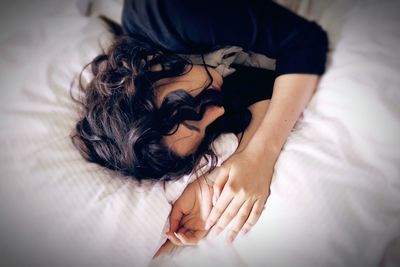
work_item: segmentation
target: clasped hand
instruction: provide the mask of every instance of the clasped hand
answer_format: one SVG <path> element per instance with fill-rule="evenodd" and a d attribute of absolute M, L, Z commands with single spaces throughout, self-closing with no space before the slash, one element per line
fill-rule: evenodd
<path fill-rule="evenodd" d="M 175 202 L 170 215 L 170 231 L 166 233 L 167 241 L 163 244 L 154 257 L 156 257 L 170 250 L 175 246 L 186 245 L 194 245 L 207 234 L 212 226 L 217 235 L 224 230 L 231 221 L 236 218 L 233 226 L 228 233 L 228 240 L 232 242 L 236 237 L 238 233 L 242 230 L 245 235 L 255 224 L 258 221 L 270 192 L 269 188 L 273 172 L 273 163 L 269 162 L 264 154 L 258 153 L 246 148 L 234 154 L 219 167 L 218 167 L 209 175 L 215 177 L 214 185 L 210 185 L 207 181 L 206 177 L 202 177 L 189 184 L 179 199 Z"/>

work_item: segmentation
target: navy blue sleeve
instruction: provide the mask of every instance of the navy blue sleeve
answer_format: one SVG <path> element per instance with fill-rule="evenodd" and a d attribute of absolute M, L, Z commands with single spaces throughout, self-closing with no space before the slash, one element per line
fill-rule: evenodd
<path fill-rule="evenodd" d="M 126 34 L 140 34 L 144 35 L 157 44 L 168 50 L 178 53 L 187 54 L 193 54 L 206 53 L 228 45 L 240 46 L 245 50 L 263 54 L 268 57 L 276 59 L 276 76 L 291 73 L 297 73 L 322 74 L 325 70 L 326 56 L 328 48 L 328 38 L 326 32 L 316 23 L 299 16 L 288 9 L 272 1 L 262 0 L 240 0 L 236 1 L 218 0 L 203 0 L 199 1 L 179 0 L 125 0 L 122 16 L 122 25 Z"/>

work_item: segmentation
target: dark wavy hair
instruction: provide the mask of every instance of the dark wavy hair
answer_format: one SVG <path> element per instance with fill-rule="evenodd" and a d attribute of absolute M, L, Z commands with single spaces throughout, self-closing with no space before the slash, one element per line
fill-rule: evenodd
<path fill-rule="evenodd" d="M 232 132 L 236 133 L 243 132 L 249 124 L 251 119 L 251 113 L 247 108 L 236 110 L 226 110 L 225 114 L 220 117 L 207 127 L 205 136 L 198 148 L 192 155 L 182 157 L 176 154 L 160 141 L 163 136 L 174 134 L 179 124 L 185 120 L 201 120 L 208 105 L 224 105 L 221 92 L 207 88 L 213 83 L 212 77 L 207 69 L 203 57 L 203 64 L 211 81 L 196 98 L 183 90 L 178 90 L 167 95 L 160 108 L 156 106 L 155 97 L 157 90 L 155 82 L 161 79 L 183 75 L 192 69 L 193 64 L 188 58 L 176 54 L 161 47 L 141 35 L 129 36 L 124 34 L 120 25 L 105 17 L 101 17 L 114 35 L 114 41 L 108 49 L 96 57 L 84 67 L 79 76 L 79 96 L 74 96 L 71 85 L 71 98 L 79 104 L 80 118 L 71 134 L 71 138 L 74 145 L 85 159 L 138 180 L 146 179 L 167 180 L 172 180 L 192 172 L 203 156 L 209 164 L 208 154 L 212 161 L 210 171 L 214 170 L 218 159 L 211 145 L 214 140 L 222 133 Z M 89 66 L 91 70 L 92 78 L 90 82 L 84 85 L 82 81 L 82 75 Z M 158 71 L 151 71 L 152 66 L 160 64 L 162 69 Z"/>

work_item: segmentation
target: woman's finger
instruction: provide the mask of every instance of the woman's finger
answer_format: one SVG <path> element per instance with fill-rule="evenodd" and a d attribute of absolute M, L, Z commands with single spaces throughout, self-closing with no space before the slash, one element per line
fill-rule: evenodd
<path fill-rule="evenodd" d="M 249 200 L 247 200 L 241 207 L 236 217 L 236 219 L 234 223 L 232 228 L 230 229 L 228 233 L 228 237 L 227 237 L 229 242 L 233 242 L 245 223 L 249 217 L 249 215 L 251 212 L 253 204 L 253 202 Z"/>
<path fill-rule="evenodd" d="M 218 167 L 218 172 L 214 181 L 213 190 L 213 196 L 212 200 L 213 206 L 215 206 L 217 201 L 220 196 L 224 186 L 225 185 L 227 180 L 228 180 L 229 174 L 228 176 L 229 173 L 227 169 L 222 167 Z"/>
<path fill-rule="evenodd" d="M 243 234 L 245 234 L 251 230 L 251 229 L 256 223 L 260 217 L 263 211 L 266 200 L 257 199 L 252 208 L 251 212 L 243 228 Z"/>
<path fill-rule="evenodd" d="M 181 206 L 176 203 L 173 207 L 170 216 L 170 228 L 169 232 L 172 233 L 177 231 L 181 220 L 184 214 L 183 213 L 181 209 Z"/>
<path fill-rule="evenodd" d="M 196 245 L 200 239 L 201 240 L 204 236 L 206 232 L 206 231 L 201 230 L 199 231 L 193 231 L 186 229 L 187 230 L 180 231 L 177 233 L 175 233 L 176 237 L 181 241 L 183 245 Z"/>
<path fill-rule="evenodd" d="M 177 238 L 175 234 L 173 233 L 175 232 L 169 232 L 165 233 L 165 234 L 170 241 L 175 245 L 177 246 L 181 246 L 183 245 L 179 238 Z"/>
<path fill-rule="evenodd" d="M 172 250 L 175 246 L 170 240 L 167 240 L 159 249 L 155 254 L 153 257 L 153 259 L 154 259 L 165 253 L 166 253 Z"/>
<path fill-rule="evenodd" d="M 242 206 L 244 203 L 246 201 L 239 197 L 235 197 L 230 203 L 221 216 L 215 226 L 215 233 L 218 234 L 223 231 L 226 227 L 238 213 L 239 210 Z"/>
<path fill-rule="evenodd" d="M 209 230 L 217 221 L 223 213 L 224 212 L 226 208 L 230 203 L 233 198 L 233 194 L 229 191 L 227 190 L 223 190 L 221 195 L 216 204 L 212 209 L 206 221 L 205 228 L 205 230 Z"/>

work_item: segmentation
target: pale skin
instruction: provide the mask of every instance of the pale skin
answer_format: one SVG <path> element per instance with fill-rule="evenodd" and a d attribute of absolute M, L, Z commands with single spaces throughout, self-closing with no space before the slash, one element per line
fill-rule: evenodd
<path fill-rule="evenodd" d="M 198 208 L 191 211 L 184 210 L 179 201 L 182 197 L 187 199 L 189 194 L 194 190 L 195 184 L 188 186 L 188 191 L 185 190 L 174 206 L 171 214 L 185 214 L 178 223 L 171 224 L 170 230 L 166 235 L 168 239 L 156 254 L 157 256 L 166 252 L 176 245 L 185 245 L 196 244 L 213 227 L 216 234 L 224 230 L 229 223 L 234 220 L 232 228 L 228 230 L 227 239 L 232 243 L 240 231 L 244 234 L 251 230 L 258 220 L 270 193 L 270 185 L 276 161 L 283 146 L 289 134 L 300 115 L 308 103 L 318 84 L 319 76 L 312 74 L 285 74 L 277 77 L 275 81 L 271 100 L 265 100 L 254 104 L 249 108 L 253 115 L 253 120 L 244 133 L 243 139 L 236 152 L 214 171 L 215 182 L 209 192 L 212 196 L 212 207 L 207 218 L 204 217 L 207 209 L 203 209 L 201 215 L 193 216 L 198 212 Z M 209 112 L 209 118 L 203 118 L 199 125 L 205 127 L 224 113 Z M 197 220 L 195 229 L 190 229 L 192 224 L 184 224 L 184 219 L 188 216 Z M 182 153 L 190 152 L 193 147 L 180 148 Z M 174 142 L 174 148 L 179 147 L 179 137 Z M 193 76 L 189 78 L 196 78 L 200 81 L 200 76 Z M 205 205 L 211 205 L 200 201 L 196 201 Z M 181 231 L 177 236 L 173 233 Z"/>

